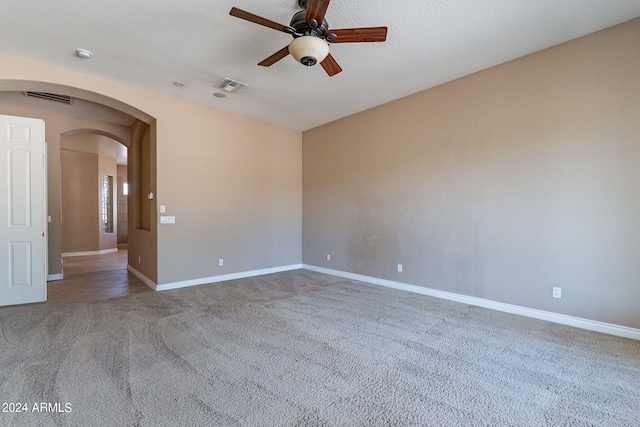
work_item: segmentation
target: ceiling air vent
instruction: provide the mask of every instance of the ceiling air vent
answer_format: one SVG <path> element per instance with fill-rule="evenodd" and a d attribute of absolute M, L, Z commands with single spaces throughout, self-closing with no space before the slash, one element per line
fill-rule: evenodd
<path fill-rule="evenodd" d="M 28 91 L 23 94 L 27 96 L 47 100 L 61 103 L 69 105 L 73 104 L 73 98 L 69 96 L 65 95 L 56 94 L 41 92 L 32 92 Z"/>
<path fill-rule="evenodd" d="M 218 82 L 215 86 L 216 87 L 231 93 L 237 93 L 249 85 L 225 77 L 225 78 Z"/>

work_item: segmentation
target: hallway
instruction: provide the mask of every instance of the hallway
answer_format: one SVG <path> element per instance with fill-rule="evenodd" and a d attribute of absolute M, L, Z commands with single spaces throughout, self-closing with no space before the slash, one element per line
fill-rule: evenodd
<path fill-rule="evenodd" d="M 98 255 L 67 257 L 63 258 L 64 279 L 59 281 L 52 281 L 47 283 L 47 300 L 46 304 L 55 303 L 96 301 L 100 300 L 152 291 L 145 283 L 127 270 L 127 249 L 121 249 L 116 253 Z"/>

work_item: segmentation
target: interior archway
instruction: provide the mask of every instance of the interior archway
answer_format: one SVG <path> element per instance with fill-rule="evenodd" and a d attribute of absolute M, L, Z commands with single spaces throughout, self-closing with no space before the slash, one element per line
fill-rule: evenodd
<path fill-rule="evenodd" d="M 155 183 L 155 150 L 147 149 L 140 149 L 140 144 L 155 145 L 155 118 L 121 101 L 104 95 L 78 88 L 45 82 L 12 80 L 0 80 L 0 113 L 5 114 L 41 118 L 45 121 L 45 129 L 48 146 L 48 200 L 49 210 L 48 249 L 48 272 L 49 280 L 62 279 L 62 274 L 60 161 L 60 143 L 63 138 L 81 134 L 103 135 L 126 146 L 129 158 L 135 158 L 135 164 L 126 166 L 133 181 L 139 181 L 130 185 L 133 192 L 147 190 L 138 182 L 145 181 L 148 188 Z M 34 109 L 24 105 L 19 105 L 3 102 L 2 94 L 23 93 L 29 91 L 63 94 L 78 100 L 77 105 L 84 101 L 128 115 L 131 120 L 123 131 L 122 126 L 114 131 L 114 127 L 95 125 L 98 121 L 91 118 L 92 111 L 86 112 L 87 123 L 78 122 L 71 125 L 58 118 L 65 112 L 64 108 L 49 105 L 40 109 Z M 149 218 L 145 218 L 145 224 L 151 224 L 140 233 L 133 229 L 137 221 L 129 220 L 129 239 L 135 249 L 145 251 L 143 258 L 138 253 L 130 254 L 129 265 L 134 265 L 137 270 L 152 281 L 157 279 L 156 257 L 157 249 L 157 231 L 155 225 L 155 209 L 151 202 L 134 194 L 135 203 L 130 204 L 139 209 L 143 205 Z M 148 260 L 147 266 L 132 262 L 131 258 Z M 141 169 L 145 175 L 143 179 L 140 178 Z"/>
<path fill-rule="evenodd" d="M 92 102 L 101 105 L 123 112 L 141 121 L 150 125 L 154 123 L 155 119 L 151 116 L 140 110 L 130 105 L 116 99 L 97 93 L 74 87 L 46 82 L 23 80 L 13 80 L 5 79 L 0 81 L 0 92 L 8 92 L 12 91 L 25 92 L 29 91 L 62 94 Z"/>
<path fill-rule="evenodd" d="M 128 248 L 128 196 L 123 196 L 125 183 L 128 183 L 127 158 L 127 141 L 112 133 L 94 129 L 79 129 L 63 132 L 61 139 L 60 154 L 61 160 L 62 228 L 61 237 L 62 255 L 65 259 L 64 272 L 66 276 L 68 256 L 77 256 L 107 254 Z M 126 269 L 126 258 L 120 257 L 124 262 L 119 269 Z"/>
<path fill-rule="evenodd" d="M 98 129 L 84 128 L 79 129 L 74 129 L 66 131 L 61 134 L 61 139 L 66 137 L 75 135 L 80 134 L 92 134 L 101 135 L 114 140 L 127 147 L 131 146 L 131 142 L 130 138 L 124 138 L 121 136 L 114 133 Z"/>

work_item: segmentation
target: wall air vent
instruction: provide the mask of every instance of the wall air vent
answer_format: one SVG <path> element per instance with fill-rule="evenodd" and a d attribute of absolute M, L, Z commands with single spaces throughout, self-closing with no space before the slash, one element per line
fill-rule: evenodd
<path fill-rule="evenodd" d="M 69 96 L 65 95 L 56 94 L 41 92 L 32 92 L 28 91 L 23 93 L 25 96 L 37 98 L 52 101 L 61 103 L 69 105 L 73 104 L 73 98 Z"/>
<path fill-rule="evenodd" d="M 225 78 L 218 82 L 215 86 L 216 87 L 231 93 L 237 93 L 249 85 L 225 77 Z"/>

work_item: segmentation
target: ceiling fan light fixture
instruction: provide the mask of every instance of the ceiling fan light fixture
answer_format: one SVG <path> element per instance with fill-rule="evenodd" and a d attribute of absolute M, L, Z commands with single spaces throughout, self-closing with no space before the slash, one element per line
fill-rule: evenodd
<path fill-rule="evenodd" d="M 289 52 L 297 62 L 307 66 L 312 66 L 323 61 L 329 55 L 329 44 L 325 41 L 318 37 L 312 36 L 302 36 L 294 39 L 289 45 Z"/>

